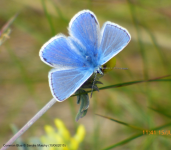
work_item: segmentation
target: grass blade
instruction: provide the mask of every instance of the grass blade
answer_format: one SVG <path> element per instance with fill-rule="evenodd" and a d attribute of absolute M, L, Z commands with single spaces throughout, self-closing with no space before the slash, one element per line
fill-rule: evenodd
<path fill-rule="evenodd" d="M 133 22 L 137 33 L 138 38 L 138 42 L 142 58 L 144 71 L 143 74 L 144 72 L 144 78 L 147 79 L 148 77 L 148 76 L 147 61 L 145 55 L 145 50 L 142 42 L 141 37 L 140 29 L 138 24 L 139 20 L 137 20 L 136 13 L 137 15 L 134 5 L 133 6 L 131 0 L 127 0 L 128 2 L 129 7 Z"/>
<path fill-rule="evenodd" d="M 124 144 L 128 143 L 128 142 L 133 140 L 144 135 L 147 135 L 142 133 L 144 132 L 140 133 L 139 133 L 132 136 L 126 139 L 115 144 L 103 149 L 104 150 L 109 150 L 116 147 L 121 146 Z M 159 130 L 168 126 L 171 126 L 171 122 L 169 123 L 168 123 L 164 125 L 154 128 L 150 129 L 151 130 Z"/>
<path fill-rule="evenodd" d="M 45 1 L 46 0 L 42 0 L 42 4 L 44 11 L 49 23 L 51 29 L 51 33 L 53 37 L 55 34 L 55 29 L 54 29 L 52 21 L 50 16 L 48 12 L 47 11 Z"/>
<path fill-rule="evenodd" d="M 153 82 L 164 81 L 162 82 L 167 81 L 171 81 L 171 79 L 161 79 L 163 78 L 171 76 L 171 75 L 165 75 L 167 76 L 157 77 L 153 79 L 145 80 L 134 81 L 122 83 L 117 84 L 103 87 L 99 88 L 99 91 L 102 90 L 106 89 L 115 88 L 126 86 L 135 84 L 139 83 L 148 82 Z M 78 94 L 71 95 L 74 96 L 80 95 L 83 93 L 80 93 Z M 90 93 L 92 91 L 87 91 L 87 93 Z M 94 89 L 93 91 L 95 91 Z"/>
<path fill-rule="evenodd" d="M 165 116 L 169 118 L 171 118 L 171 115 L 166 113 L 165 110 L 159 110 L 155 108 L 149 107 L 149 109 L 150 109 Z"/>
<path fill-rule="evenodd" d="M 147 129 L 140 128 L 129 124 L 115 119 L 113 118 L 108 117 L 97 114 L 95 115 L 97 115 L 110 120 L 118 123 L 124 125 L 128 127 L 130 127 L 134 129 L 140 130 L 143 131 L 141 130 L 145 130 Z"/>

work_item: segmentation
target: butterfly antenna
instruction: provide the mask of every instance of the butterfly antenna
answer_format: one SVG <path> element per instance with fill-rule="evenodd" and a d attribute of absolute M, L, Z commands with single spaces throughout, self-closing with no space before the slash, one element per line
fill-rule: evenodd
<path fill-rule="evenodd" d="M 93 82 L 91 93 L 91 98 L 92 96 L 93 90 L 96 78 L 97 74 L 96 72 L 95 75 Z"/>
<path fill-rule="evenodd" d="M 128 68 L 120 68 L 116 67 L 110 68 L 112 67 L 107 67 L 102 69 L 117 69 L 128 70 Z"/>
<path fill-rule="evenodd" d="M 114 69 L 117 69 L 128 70 L 128 68 L 122 68 L 114 67 Z"/>

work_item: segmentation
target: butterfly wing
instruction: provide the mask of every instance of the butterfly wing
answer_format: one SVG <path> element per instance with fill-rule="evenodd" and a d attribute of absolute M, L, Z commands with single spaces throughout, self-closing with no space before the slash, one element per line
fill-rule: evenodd
<path fill-rule="evenodd" d="M 96 17 L 93 12 L 92 12 L 88 10 L 84 10 L 76 14 L 71 20 L 69 26 L 69 32 L 71 36 L 79 41 L 85 48 L 83 52 L 82 51 L 83 55 L 86 55 L 91 57 L 96 56 L 98 47 L 99 45 L 99 36 L 100 30 L 98 21 Z"/>
<path fill-rule="evenodd" d="M 85 63 L 81 55 L 79 55 L 77 51 L 78 51 L 76 47 L 74 47 L 70 40 L 68 40 L 65 36 L 61 34 L 62 35 L 58 35 L 52 38 L 46 43 L 43 45 L 39 53 L 39 55 L 42 61 L 52 67 L 57 68 L 64 69 L 69 68 L 73 68 L 82 67 L 84 64 Z"/>
<path fill-rule="evenodd" d="M 51 91 L 53 95 L 56 99 L 58 101 L 62 101 L 66 99 L 70 96 L 89 78 L 93 72 L 93 68 L 89 67 L 86 61 L 78 52 L 77 46 L 76 48 L 71 41 L 71 38 L 67 38 L 62 35 L 58 35 L 49 40 L 41 49 L 39 54 L 42 61 L 51 66 L 56 68 L 49 72 L 49 83 Z"/>
<path fill-rule="evenodd" d="M 108 61 L 113 57 L 119 53 L 129 42 L 131 38 L 131 37 L 128 31 L 124 28 L 116 24 L 110 22 L 106 22 L 103 27 L 102 29 L 101 36 L 102 34 L 101 41 L 101 42 L 98 53 L 98 60 L 100 65 L 102 65 L 106 63 Z"/>
<path fill-rule="evenodd" d="M 49 72 L 49 83 L 52 94 L 56 99 L 56 100 L 60 102 L 68 98 L 69 97 L 78 90 L 85 81 L 92 75 L 93 71 L 89 69 L 81 68 L 73 68 L 75 69 L 63 70 L 57 70 L 53 69 L 53 70 Z"/>

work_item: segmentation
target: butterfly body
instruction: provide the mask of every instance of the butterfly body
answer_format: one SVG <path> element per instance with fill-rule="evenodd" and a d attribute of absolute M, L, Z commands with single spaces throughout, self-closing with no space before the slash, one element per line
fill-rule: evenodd
<path fill-rule="evenodd" d="M 116 24 L 109 21 L 105 23 L 100 32 L 100 27 L 97 19 L 93 12 L 87 10 L 83 10 L 75 15 L 71 20 L 69 24 L 69 36 L 67 37 L 61 34 L 57 35 L 49 40 L 48 42 L 43 45 L 39 53 L 41 60 L 50 66 L 54 68 L 49 73 L 49 84 L 52 94 L 56 100 L 60 102 L 66 99 L 79 89 L 90 76 L 94 73 L 98 73 L 103 74 L 101 70 L 101 66 L 107 62 L 121 51 L 129 42 L 131 37 L 128 31 L 122 27 Z"/>

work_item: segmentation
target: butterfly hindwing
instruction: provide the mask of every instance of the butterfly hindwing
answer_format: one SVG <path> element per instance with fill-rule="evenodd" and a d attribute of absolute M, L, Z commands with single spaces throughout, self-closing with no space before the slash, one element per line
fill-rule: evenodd
<path fill-rule="evenodd" d="M 56 100 L 60 102 L 66 99 L 70 96 L 75 93 L 86 80 L 92 75 L 93 71 L 91 69 L 85 68 L 73 68 L 75 69 L 61 70 L 57 70 L 53 69 L 53 70 L 49 72 L 49 83 L 51 91 L 53 95 L 56 99 Z"/>

